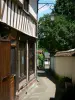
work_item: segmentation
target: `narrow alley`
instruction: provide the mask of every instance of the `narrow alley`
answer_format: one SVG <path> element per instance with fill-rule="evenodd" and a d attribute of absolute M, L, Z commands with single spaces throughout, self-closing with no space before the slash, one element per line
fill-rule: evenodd
<path fill-rule="evenodd" d="M 46 75 L 45 71 L 38 71 L 37 84 L 34 89 L 30 90 L 30 92 L 22 99 L 25 100 L 52 100 L 50 99 L 55 97 L 56 86 L 51 80 L 50 81 Z"/>
<path fill-rule="evenodd" d="M 75 100 L 75 0 L 0 0 L 0 100 Z"/>

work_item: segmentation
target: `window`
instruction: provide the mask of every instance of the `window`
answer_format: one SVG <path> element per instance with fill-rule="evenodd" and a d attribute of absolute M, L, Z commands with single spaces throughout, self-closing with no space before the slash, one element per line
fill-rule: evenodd
<path fill-rule="evenodd" d="M 16 74 L 16 52 L 15 47 L 11 47 L 11 74 Z"/>
<path fill-rule="evenodd" d="M 26 54 L 25 56 L 26 52 L 25 47 L 25 43 L 20 42 L 19 44 L 18 57 L 18 69 L 19 67 L 18 74 L 19 78 L 22 79 L 26 77 Z"/>
<path fill-rule="evenodd" d="M 29 43 L 29 75 L 33 74 L 35 70 L 35 64 L 34 66 L 35 62 L 34 51 L 34 43 Z"/>
<path fill-rule="evenodd" d="M 24 0 L 24 11 L 25 9 L 28 13 L 29 7 L 29 0 Z"/>

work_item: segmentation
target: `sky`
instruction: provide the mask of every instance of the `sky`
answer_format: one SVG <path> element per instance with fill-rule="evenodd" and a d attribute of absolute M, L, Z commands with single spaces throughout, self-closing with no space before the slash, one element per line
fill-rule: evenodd
<path fill-rule="evenodd" d="M 52 11 L 51 9 L 53 9 L 53 5 L 49 5 L 49 6 L 48 5 L 43 7 L 43 8 L 40 9 L 39 8 L 42 7 L 44 4 L 38 4 L 38 9 L 39 9 L 38 11 L 38 19 L 43 16 L 44 14 L 51 13 Z M 55 4 L 56 3 L 56 0 L 39 0 L 39 3 L 54 3 Z M 50 8 L 51 8 L 51 9 Z"/>

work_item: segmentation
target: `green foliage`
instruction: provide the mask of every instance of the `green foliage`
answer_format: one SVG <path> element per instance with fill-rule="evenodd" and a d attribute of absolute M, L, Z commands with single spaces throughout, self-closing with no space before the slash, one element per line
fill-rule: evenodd
<path fill-rule="evenodd" d="M 39 47 L 45 48 L 50 52 L 55 52 L 57 50 L 65 50 L 73 48 L 75 48 L 75 21 L 68 21 L 66 20 L 66 16 L 62 15 L 60 15 L 56 16 L 54 21 L 52 22 L 50 19 L 50 14 L 46 14 L 48 15 L 45 15 L 41 18 L 40 19 L 38 24 L 39 26 L 39 30 L 38 34 L 39 40 L 38 39 L 39 43 Z"/>
<path fill-rule="evenodd" d="M 51 13 L 55 13 L 55 20 L 52 22 L 50 18 L 50 14 L 45 15 L 41 18 L 39 19 L 38 26 L 39 29 L 38 34 L 39 38 L 38 43 L 39 41 L 39 47 L 41 47 L 47 49 L 49 53 L 50 51 L 51 55 L 53 52 L 53 55 L 56 51 L 61 50 L 65 50 L 75 48 L 75 0 L 57 0 L 56 3 L 55 8 L 54 6 L 54 11 Z"/>
<path fill-rule="evenodd" d="M 73 20 L 75 20 L 75 0 L 57 0 L 56 2 L 55 9 L 55 13 L 59 14 L 66 15 L 67 18 Z"/>
<path fill-rule="evenodd" d="M 39 67 L 43 68 L 44 66 L 44 55 L 42 54 L 38 54 L 39 66 Z"/>

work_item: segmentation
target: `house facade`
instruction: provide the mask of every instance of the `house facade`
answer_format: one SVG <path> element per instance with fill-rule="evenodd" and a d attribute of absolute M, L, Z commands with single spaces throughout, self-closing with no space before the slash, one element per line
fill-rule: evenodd
<path fill-rule="evenodd" d="M 5 40 L 9 40 L 11 45 L 11 57 L 10 61 L 11 63 L 10 67 L 11 75 L 14 75 L 15 77 L 14 86 L 15 90 L 15 95 L 19 94 L 20 91 L 25 87 L 29 85 L 29 83 L 34 83 L 32 82 L 36 81 L 36 48 L 37 32 L 37 4 L 38 4 L 37 0 L 0 0 L 0 38 Z"/>

